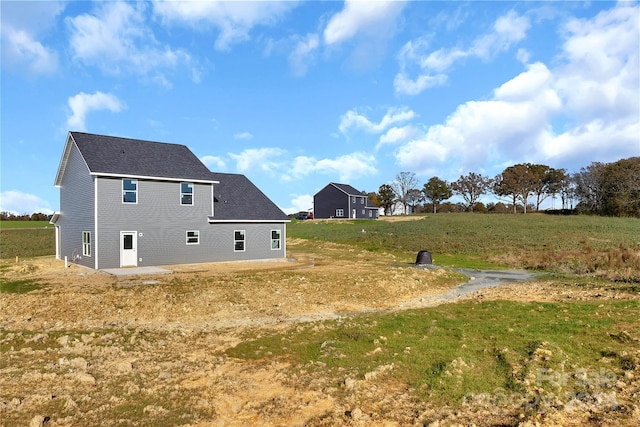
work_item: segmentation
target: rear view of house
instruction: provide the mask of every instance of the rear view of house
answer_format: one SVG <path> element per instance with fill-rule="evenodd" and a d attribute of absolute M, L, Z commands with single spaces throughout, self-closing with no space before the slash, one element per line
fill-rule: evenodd
<path fill-rule="evenodd" d="M 211 172 L 186 146 L 77 132 L 69 132 L 54 184 L 60 189 L 60 211 L 52 217 L 56 232 L 56 257 L 95 269 L 224 261 L 284 258 L 286 254 L 286 223 L 290 219 L 244 175 Z"/>
<path fill-rule="evenodd" d="M 340 218 L 363 219 L 378 219 L 378 206 L 373 205 L 366 195 L 347 184 L 330 183 L 314 195 L 314 218 Z"/>

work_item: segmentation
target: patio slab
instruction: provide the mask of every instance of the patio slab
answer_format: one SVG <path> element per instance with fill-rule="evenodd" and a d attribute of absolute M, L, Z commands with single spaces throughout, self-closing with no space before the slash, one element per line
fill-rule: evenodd
<path fill-rule="evenodd" d="M 120 268 L 102 269 L 101 271 L 117 276 L 149 275 L 167 274 L 172 273 L 172 270 L 165 269 L 160 267 L 152 266 L 147 266 L 145 267 L 138 267 Z"/>

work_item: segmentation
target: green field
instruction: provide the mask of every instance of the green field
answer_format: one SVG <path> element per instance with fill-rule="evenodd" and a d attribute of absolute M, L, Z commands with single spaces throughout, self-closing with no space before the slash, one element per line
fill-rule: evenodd
<path fill-rule="evenodd" d="M 9 228 L 0 230 L 0 259 L 13 259 L 18 256 L 20 259 L 27 258 L 31 258 L 40 256 L 55 255 L 55 231 L 53 227 L 48 228 Z"/>
<path fill-rule="evenodd" d="M 0 229 L 5 229 L 26 228 L 53 228 L 54 226 L 48 221 L 0 221 Z"/>
<path fill-rule="evenodd" d="M 597 274 L 608 275 L 612 278 L 640 278 L 640 219 L 590 216 L 557 216 L 538 214 L 514 215 L 459 214 L 430 214 L 419 220 L 394 222 L 362 220 L 330 221 L 304 221 L 292 223 L 288 228 L 288 237 L 334 242 L 357 246 L 370 251 L 388 251 L 408 262 L 414 261 L 418 250 L 428 250 L 432 252 L 435 264 L 443 266 L 478 268 L 521 268 L 553 271 L 572 274 Z"/>

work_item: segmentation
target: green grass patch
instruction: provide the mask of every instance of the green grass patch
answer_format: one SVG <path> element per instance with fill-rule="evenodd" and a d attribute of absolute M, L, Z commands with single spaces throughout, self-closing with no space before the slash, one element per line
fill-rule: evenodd
<path fill-rule="evenodd" d="M 468 214 L 427 214 L 421 220 L 392 222 L 381 220 L 307 221 L 290 224 L 287 228 L 288 237 L 307 239 L 312 242 L 327 241 L 355 246 L 371 251 L 384 251 L 392 253 L 402 259 L 414 261 L 418 250 L 431 250 L 435 264 L 465 268 L 520 268 L 563 271 L 574 274 L 607 274 L 610 279 L 640 280 L 640 219 L 591 216 L 558 216 L 537 214 L 517 215 Z"/>
<path fill-rule="evenodd" d="M 13 259 L 17 256 L 21 258 L 27 258 L 51 255 L 55 255 L 55 231 L 53 227 L 48 228 L 12 229 L 4 229 L 0 230 L 0 259 Z"/>
<path fill-rule="evenodd" d="M 0 281 L 0 293 L 4 293 L 23 294 L 46 287 L 46 285 L 41 283 L 35 279 L 28 279 L 8 280 L 3 277 Z"/>
<path fill-rule="evenodd" d="M 5 229 L 26 228 L 55 228 L 49 221 L 0 221 L 0 229 Z"/>
<path fill-rule="evenodd" d="M 554 393 L 558 392 L 552 372 L 559 373 L 565 378 L 562 392 L 580 392 L 589 386 L 578 377 L 583 374 L 600 376 L 604 370 L 610 378 L 624 375 L 624 371 L 635 367 L 635 360 L 624 356 L 640 346 L 632 337 L 640 337 L 640 303 L 633 301 L 551 303 L 524 303 L 508 301 L 491 301 L 481 303 L 467 302 L 384 315 L 354 317 L 344 322 L 329 322 L 297 328 L 286 333 L 245 341 L 227 352 L 229 356 L 246 359 L 284 358 L 294 363 L 294 369 L 309 370 L 318 367 L 317 375 L 331 376 L 335 384 L 342 384 L 347 377 L 361 379 L 381 366 L 394 365 L 388 374 L 409 386 L 417 396 L 435 403 L 454 407 L 462 405 L 469 396 L 490 395 L 498 390 L 527 397 L 531 384 Z"/>

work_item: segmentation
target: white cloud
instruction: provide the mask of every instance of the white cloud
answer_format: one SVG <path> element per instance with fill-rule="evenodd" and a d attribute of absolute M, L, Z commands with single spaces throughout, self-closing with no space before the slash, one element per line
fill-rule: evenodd
<path fill-rule="evenodd" d="M 305 194 L 301 195 L 296 195 L 291 201 L 291 206 L 281 209 L 287 214 L 291 214 L 303 211 L 307 211 L 313 208 L 313 195 Z"/>
<path fill-rule="evenodd" d="M 249 140 L 253 139 L 253 135 L 249 132 L 242 132 L 234 134 L 234 139 L 239 140 Z"/>
<path fill-rule="evenodd" d="M 347 182 L 356 179 L 376 174 L 377 170 L 375 166 L 376 161 L 374 156 L 359 152 L 339 156 L 333 159 L 326 158 L 318 160 L 313 157 L 299 156 L 294 159 L 291 172 L 294 177 L 301 177 L 315 173 L 319 173 L 332 176 L 337 176 L 340 181 Z"/>
<path fill-rule="evenodd" d="M 493 27 L 494 31 L 478 38 L 474 42 L 468 53 L 470 55 L 478 57 L 484 60 L 489 60 L 498 53 L 508 50 L 511 46 L 526 38 L 526 33 L 530 27 L 529 19 L 525 16 L 518 15 L 515 11 L 511 10 L 507 14 L 500 17 L 495 22 Z"/>
<path fill-rule="evenodd" d="M 105 2 L 98 5 L 94 14 L 85 14 L 67 18 L 68 27 L 71 31 L 70 44 L 73 57 L 84 64 L 97 66 L 103 71 L 110 74 L 131 73 L 141 75 L 152 74 L 152 80 L 169 87 L 170 83 L 158 69 L 171 69 L 180 64 L 190 65 L 192 59 L 186 52 L 161 46 L 156 40 L 151 30 L 146 24 L 146 8 L 144 3 Z M 196 82 L 200 77 L 199 72 L 195 69 L 192 74 Z"/>
<path fill-rule="evenodd" d="M 380 136 L 378 145 L 376 146 L 376 150 L 382 146 L 386 144 L 395 144 L 409 140 L 417 135 L 418 131 L 415 126 L 410 125 L 399 127 L 393 127 L 389 129 L 386 133 Z"/>
<path fill-rule="evenodd" d="M 15 190 L 11 190 L 9 191 L 4 191 L 0 193 L 0 211 L 10 212 L 16 215 L 37 213 L 52 214 L 53 212 L 49 204 L 49 203 L 35 195 Z"/>
<path fill-rule="evenodd" d="M 445 123 L 432 126 L 421 136 L 400 147 L 396 153 L 396 158 L 399 164 L 418 173 L 433 169 L 437 165 L 449 162 L 455 162 L 457 166 L 465 170 L 475 170 L 488 161 L 499 161 L 496 157 L 506 155 L 530 155 L 534 152 L 538 139 L 545 131 L 551 118 L 561 110 L 562 102 L 551 86 L 551 74 L 544 64 L 538 63 L 530 65 L 527 70 L 501 86 L 494 91 L 494 98 L 486 101 L 470 101 L 461 105 L 447 119 Z"/>
<path fill-rule="evenodd" d="M 58 2 L 2 2 L 2 8 L 0 30 L 0 36 L 2 47 L 1 52 L 2 66 L 12 70 L 19 71 L 24 70 L 31 75 L 51 74 L 58 69 L 58 55 L 53 49 L 44 45 L 38 40 L 38 36 L 49 31 L 58 15 L 64 10 L 64 3 Z"/>
<path fill-rule="evenodd" d="M 298 39 L 293 50 L 289 55 L 289 61 L 292 71 L 295 76 L 302 76 L 306 74 L 309 66 L 313 61 L 314 57 L 313 53 L 317 50 L 320 44 L 319 37 L 316 33 L 310 33 L 305 37 L 298 38 Z"/>
<path fill-rule="evenodd" d="M 223 158 L 217 156 L 207 155 L 200 158 L 200 159 L 210 170 L 217 171 L 226 170 L 226 164 Z"/>
<path fill-rule="evenodd" d="M 468 48 L 464 49 L 459 47 L 451 48 L 441 48 L 429 53 L 430 39 L 424 36 L 408 42 L 400 49 L 398 56 L 400 69 L 394 80 L 394 87 L 397 94 L 416 95 L 429 88 L 444 84 L 447 80 L 447 72 L 456 62 L 469 57 L 476 57 L 488 61 L 499 53 L 507 50 L 526 37 L 526 33 L 530 27 L 529 18 L 510 11 L 495 21 L 492 31 L 475 39 Z M 414 72 L 418 76 L 411 78 L 413 67 L 418 69 Z"/>
<path fill-rule="evenodd" d="M 359 33 L 367 33 L 367 35 L 373 35 L 380 32 L 384 29 L 389 27 L 395 20 L 404 6 L 405 2 L 395 1 L 376 1 L 370 2 L 358 0 L 346 0 L 343 9 L 332 17 L 324 30 L 323 37 L 325 44 L 329 45 L 338 44 L 350 39 Z"/>
<path fill-rule="evenodd" d="M 640 49 L 639 8 L 623 3 L 590 19 L 570 19 L 565 26 L 565 39 L 560 54 L 552 59 L 553 69 L 540 62 L 527 65 L 526 70 L 495 89 L 490 100 L 470 101 L 460 105 L 443 123 L 430 126 L 424 134 L 400 146 L 396 152 L 396 161 L 404 168 L 421 173 L 432 170 L 471 171 L 483 168 L 495 173 L 500 172 L 505 165 L 521 162 L 538 162 L 575 171 L 593 161 L 615 161 L 621 158 L 640 155 L 640 108 L 639 55 Z M 515 40 L 523 34 L 505 25 L 506 31 Z M 521 53 L 519 57 L 528 59 L 528 54 Z"/>
<path fill-rule="evenodd" d="M 13 69 L 26 68 L 29 74 L 49 74 L 55 71 L 58 67 L 58 58 L 55 52 L 45 47 L 24 31 L 17 31 L 10 28 L 2 28 L 2 62 Z"/>
<path fill-rule="evenodd" d="M 359 129 L 369 133 L 379 133 L 384 131 L 394 124 L 406 122 L 412 120 L 417 116 L 415 112 L 407 107 L 389 108 L 378 124 L 373 122 L 363 115 L 354 110 L 350 110 L 341 116 L 341 120 L 339 126 L 340 133 L 346 134 L 351 129 Z"/>
<path fill-rule="evenodd" d="M 181 22 L 204 31 L 209 24 L 214 26 L 220 31 L 215 43 L 215 49 L 220 50 L 228 50 L 232 44 L 248 40 L 250 31 L 257 25 L 275 25 L 292 9 L 297 6 L 297 2 L 291 1 L 258 1 L 254 2 L 236 1 L 168 1 L 158 0 L 153 3 L 154 13 L 167 22 Z"/>
<path fill-rule="evenodd" d="M 238 170 L 242 172 L 252 171 L 261 171 L 271 173 L 275 173 L 281 166 L 281 161 L 274 160 L 286 154 L 286 151 L 278 148 L 260 148 L 258 149 L 247 149 L 238 154 L 229 153 L 229 156 L 236 161 L 236 166 Z"/>
<path fill-rule="evenodd" d="M 603 117 L 611 119 L 617 117 L 634 115 L 638 119 L 640 97 L 638 96 L 640 82 L 639 71 L 640 31 L 640 8 L 621 6 L 600 13 L 592 20 L 574 19 L 568 22 L 565 29 L 567 36 L 561 57 L 567 62 L 557 70 L 557 90 L 566 98 L 568 108 L 581 120 L 587 122 Z"/>
<path fill-rule="evenodd" d="M 86 118 L 87 114 L 93 111 L 106 110 L 113 112 L 119 112 L 125 108 L 124 104 L 115 96 L 111 94 L 106 94 L 98 91 L 93 94 L 89 94 L 82 92 L 69 98 L 67 103 L 72 113 L 68 116 L 67 123 L 67 127 L 72 130 L 81 131 L 86 130 Z"/>

